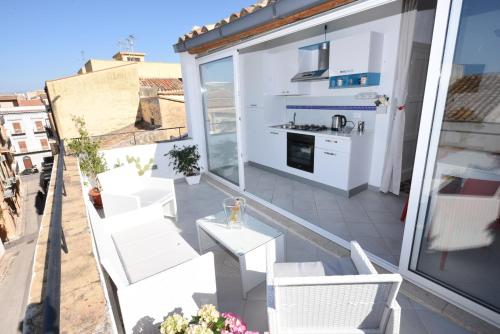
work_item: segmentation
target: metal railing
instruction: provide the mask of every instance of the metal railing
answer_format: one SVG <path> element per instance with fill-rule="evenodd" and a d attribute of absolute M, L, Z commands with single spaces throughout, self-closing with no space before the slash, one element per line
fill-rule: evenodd
<path fill-rule="evenodd" d="M 126 146 L 131 146 L 154 143 L 180 140 L 187 137 L 187 127 L 172 127 L 170 128 L 159 128 L 151 130 L 134 131 L 115 133 L 93 136 L 91 138 L 98 139 L 101 143 L 101 147 L 104 149 Z"/>
<path fill-rule="evenodd" d="M 52 211 L 49 234 L 49 242 L 47 252 L 48 260 L 46 285 L 44 290 L 43 303 L 43 333 L 51 333 L 58 334 L 60 330 L 60 307 L 61 285 L 61 254 L 63 237 L 62 232 L 62 215 L 63 183 L 64 157 L 65 153 L 64 148 L 64 141 L 61 140 L 59 144 L 59 154 L 55 181 L 55 188 L 53 200 Z"/>

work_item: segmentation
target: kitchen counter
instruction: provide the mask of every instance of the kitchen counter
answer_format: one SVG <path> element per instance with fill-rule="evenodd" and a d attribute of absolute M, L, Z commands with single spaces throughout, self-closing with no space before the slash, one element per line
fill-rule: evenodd
<path fill-rule="evenodd" d="M 372 131 L 365 131 L 362 133 L 358 133 L 357 129 L 353 129 L 350 133 L 344 133 L 336 131 L 329 130 L 319 131 L 308 131 L 293 129 L 282 128 L 281 125 L 275 125 L 273 126 L 269 126 L 269 128 L 280 131 L 287 132 L 297 133 L 310 135 L 335 137 L 355 139 L 360 137 L 364 137 L 364 138 L 368 137 L 372 135 Z"/>

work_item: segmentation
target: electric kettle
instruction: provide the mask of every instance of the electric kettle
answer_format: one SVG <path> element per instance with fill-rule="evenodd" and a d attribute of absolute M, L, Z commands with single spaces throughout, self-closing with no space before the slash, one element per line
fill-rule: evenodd
<path fill-rule="evenodd" d="M 347 120 L 345 116 L 341 115 L 334 115 L 332 118 L 332 123 L 331 130 L 334 131 L 340 131 L 346 126 L 347 122 Z"/>

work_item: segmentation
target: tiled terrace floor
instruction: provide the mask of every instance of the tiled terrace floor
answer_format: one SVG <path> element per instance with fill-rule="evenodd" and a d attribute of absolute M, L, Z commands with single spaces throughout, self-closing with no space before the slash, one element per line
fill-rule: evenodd
<path fill-rule="evenodd" d="M 372 190 L 366 190 L 350 198 L 343 197 L 304 182 L 297 181 L 263 169 L 248 165 L 245 168 L 245 184 L 247 191 L 279 207 L 348 241 L 356 240 L 368 251 L 395 265 L 398 265 L 404 230 L 404 224 L 399 220 L 405 203 L 406 197 L 382 193 Z"/>
<path fill-rule="evenodd" d="M 262 333 L 267 330 L 267 321 L 265 295 L 265 286 L 261 285 L 250 292 L 246 300 L 242 299 L 241 287 L 238 262 L 222 249 L 214 249 L 216 261 L 216 273 L 219 309 L 223 311 L 230 311 L 242 314 L 249 327 Z M 198 249 L 195 221 L 199 218 L 212 214 L 222 209 L 222 200 L 230 196 L 205 181 L 198 185 L 190 186 L 183 182 L 176 184 L 176 190 L 179 213 L 178 225 L 184 238 L 196 249 Z M 250 209 L 249 212 L 268 224 L 283 232 L 285 236 L 287 261 L 303 261 L 320 260 L 324 262 L 328 273 L 348 272 L 350 268 L 346 260 L 322 248 L 276 222 L 270 220 Z M 422 305 L 417 303 L 400 293 L 398 298 L 402 308 L 401 334 L 431 334 L 446 333 L 463 334 L 469 332 Z"/>

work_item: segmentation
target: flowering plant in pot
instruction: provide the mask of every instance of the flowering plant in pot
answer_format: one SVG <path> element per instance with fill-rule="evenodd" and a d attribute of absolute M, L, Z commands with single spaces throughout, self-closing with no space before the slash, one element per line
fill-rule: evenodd
<path fill-rule="evenodd" d="M 107 165 L 103 155 L 99 152 L 100 146 L 100 142 L 91 138 L 86 128 L 85 121 L 80 117 L 73 117 L 73 121 L 80 136 L 69 141 L 68 146 L 71 152 L 79 158 L 79 165 L 82 172 L 89 180 L 91 187 L 89 194 L 90 198 L 95 207 L 102 208 L 102 202 L 100 194 L 101 189 L 96 175 L 107 170 Z"/>
<path fill-rule="evenodd" d="M 173 165 L 173 169 L 175 172 L 183 174 L 186 180 L 189 185 L 197 184 L 200 182 L 201 174 L 201 168 L 198 164 L 199 162 L 200 156 L 197 145 L 184 146 L 181 148 L 175 145 L 172 149 L 163 156 L 169 156 L 172 160 L 169 164 L 169 166 Z"/>
<path fill-rule="evenodd" d="M 208 304 L 202 306 L 196 315 L 190 320 L 177 313 L 166 317 L 160 327 L 160 332 L 163 334 L 258 334 L 258 332 L 248 331 L 247 326 L 240 317 L 233 313 L 219 313 L 214 305 Z"/>

